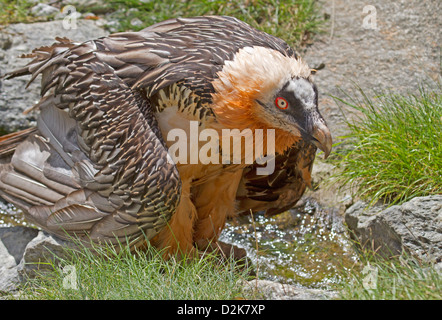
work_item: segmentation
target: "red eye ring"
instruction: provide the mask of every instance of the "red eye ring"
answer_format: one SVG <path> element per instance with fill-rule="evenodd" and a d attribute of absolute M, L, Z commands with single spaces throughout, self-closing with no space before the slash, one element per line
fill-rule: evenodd
<path fill-rule="evenodd" d="M 275 100 L 275 105 L 280 109 L 284 110 L 288 108 L 288 104 L 287 100 L 282 97 L 277 97 Z"/>

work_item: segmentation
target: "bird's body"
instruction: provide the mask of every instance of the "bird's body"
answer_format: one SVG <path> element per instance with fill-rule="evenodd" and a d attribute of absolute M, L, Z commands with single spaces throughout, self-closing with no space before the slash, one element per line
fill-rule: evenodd
<path fill-rule="evenodd" d="M 32 222 L 60 236 L 72 234 L 95 241 L 128 242 L 131 247 L 142 246 L 146 239 L 159 248 L 169 248 L 168 252 L 193 251 L 195 247 L 203 249 L 211 242 L 215 242 L 228 218 L 242 212 L 266 210 L 269 215 L 284 211 L 297 202 L 310 182 L 310 174 L 317 146 L 329 153 L 331 146 L 330 134 L 317 109 L 317 91 L 311 80 L 310 69 L 283 40 L 254 29 L 239 20 L 228 17 L 198 17 L 187 19 L 173 19 L 149 27 L 139 32 L 120 33 L 79 44 L 62 38 L 53 46 L 36 49 L 30 56 L 35 59 L 25 68 L 12 72 L 10 76 L 32 74 L 32 79 L 42 73 L 42 99 L 37 107 L 40 111 L 37 128 L 0 138 L 0 195 L 23 209 Z M 245 163 L 246 153 L 242 153 L 240 163 L 226 162 L 221 156 L 232 149 L 221 140 L 226 130 L 262 132 L 261 152 L 253 154 L 251 163 Z M 218 137 L 219 154 L 210 151 L 212 162 L 203 161 L 198 157 L 207 140 L 186 143 L 185 161 L 172 162 L 169 153 L 176 141 L 167 138 L 179 129 L 187 137 L 208 133 Z M 257 157 L 266 155 L 266 146 L 271 143 L 268 129 L 274 131 L 275 169 L 267 175 L 257 175 Z"/>

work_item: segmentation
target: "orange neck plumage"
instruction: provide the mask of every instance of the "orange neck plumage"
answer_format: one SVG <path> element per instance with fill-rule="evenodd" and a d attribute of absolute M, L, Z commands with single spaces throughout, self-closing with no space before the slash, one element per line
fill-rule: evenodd
<path fill-rule="evenodd" d="M 241 131 L 245 129 L 251 129 L 252 133 L 257 129 L 263 129 L 263 150 L 266 150 L 267 146 L 267 129 L 275 129 L 275 153 L 282 153 L 299 140 L 299 138 L 288 132 L 279 128 L 274 127 L 260 116 L 260 106 L 255 102 L 253 89 L 248 92 L 246 93 L 233 93 L 227 97 L 221 97 L 218 95 L 214 95 L 214 103 L 212 108 L 216 116 L 217 122 L 219 126 L 215 129 L 238 129 Z"/>
<path fill-rule="evenodd" d="M 212 108 L 216 116 L 218 130 L 224 128 L 242 130 L 248 128 L 252 130 L 263 129 L 265 133 L 269 129 L 275 129 L 275 153 L 282 153 L 301 138 L 276 126 L 269 117 L 269 113 L 264 111 L 262 106 L 258 104 L 257 100 L 268 103 L 278 89 L 282 87 L 286 82 L 295 77 L 309 78 L 311 73 L 307 65 L 299 58 L 286 56 L 277 51 L 267 48 L 257 46 L 240 49 L 232 60 L 226 62 L 222 70 L 217 74 L 217 78 L 212 82 L 215 92 L 212 96 L 213 100 Z M 267 138 L 264 133 L 264 141 Z"/>

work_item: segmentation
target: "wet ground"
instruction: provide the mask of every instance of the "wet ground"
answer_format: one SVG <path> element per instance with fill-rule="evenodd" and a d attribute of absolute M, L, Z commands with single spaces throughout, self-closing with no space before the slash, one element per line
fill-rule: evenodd
<path fill-rule="evenodd" d="M 0 199 L 0 227 L 19 226 L 29 226 L 29 225 L 24 218 L 24 216 L 22 212 L 11 204 L 9 203 L 3 202 L 1 198 Z"/>
<path fill-rule="evenodd" d="M 353 266 L 357 258 L 340 217 L 322 208 L 316 203 L 312 201 L 306 201 L 304 205 L 273 217 L 266 217 L 262 215 L 244 216 L 231 221 L 224 230 L 220 240 L 231 243 L 246 249 L 248 256 L 252 261 L 260 279 L 264 279 L 311 288 L 331 289 L 334 283 L 338 283 L 347 270 Z"/>

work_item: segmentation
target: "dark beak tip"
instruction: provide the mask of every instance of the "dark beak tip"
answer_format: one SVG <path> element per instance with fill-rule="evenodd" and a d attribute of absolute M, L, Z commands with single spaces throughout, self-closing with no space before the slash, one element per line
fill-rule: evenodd
<path fill-rule="evenodd" d="M 322 150 L 324 153 L 324 160 L 328 158 L 332 150 L 332 141 L 330 136 L 330 140 L 327 141 L 326 145 Z"/>
<path fill-rule="evenodd" d="M 329 157 L 330 153 L 330 151 L 326 152 L 324 152 L 324 160 L 325 160 Z"/>
<path fill-rule="evenodd" d="M 315 143 L 315 144 L 323 153 L 323 157 L 325 161 L 329 156 L 331 152 L 331 148 L 325 147 L 323 145 L 319 145 Z"/>
<path fill-rule="evenodd" d="M 314 137 L 313 144 L 315 145 L 321 150 L 324 152 L 324 159 L 327 159 L 331 152 L 332 148 L 332 138 L 329 130 L 327 126 L 321 126 L 315 130 L 312 136 Z"/>

